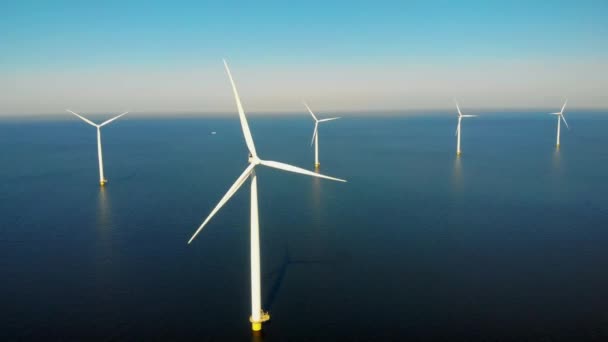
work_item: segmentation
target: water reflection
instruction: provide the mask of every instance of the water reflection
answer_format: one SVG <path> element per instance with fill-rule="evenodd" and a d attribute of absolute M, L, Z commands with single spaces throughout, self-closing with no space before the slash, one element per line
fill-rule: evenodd
<path fill-rule="evenodd" d="M 463 189 L 464 184 L 463 177 L 462 165 L 462 161 L 460 157 L 455 157 L 453 165 L 452 176 L 452 187 L 455 192 L 461 192 Z"/>
<path fill-rule="evenodd" d="M 111 209 L 110 194 L 105 187 L 101 187 L 98 194 L 98 199 L 96 223 L 94 227 L 97 236 L 96 243 L 96 254 L 97 276 L 98 281 L 97 284 L 104 295 L 105 293 L 103 289 L 107 284 L 103 285 L 111 279 L 113 254 L 112 211 Z"/>
<path fill-rule="evenodd" d="M 552 158 L 552 170 L 556 171 L 560 169 L 561 161 L 561 156 L 559 147 L 556 147 L 554 150 Z"/>
<path fill-rule="evenodd" d="M 330 233 L 329 228 L 322 223 L 326 222 L 325 213 L 326 207 L 322 204 L 326 201 L 330 201 L 332 200 L 327 198 L 328 193 L 323 193 L 323 187 L 327 181 L 314 177 L 312 183 L 312 202 L 311 200 L 312 206 L 312 226 L 308 228 L 308 232 L 310 239 L 308 248 L 310 252 L 309 256 L 317 257 L 321 257 L 327 254 L 330 249 Z M 319 173 L 318 169 L 314 172 Z"/>
<path fill-rule="evenodd" d="M 321 179 L 316 177 L 312 178 L 312 184 L 311 201 L 312 205 L 313 219 L 315 223 L 320 222 L 321 208 L 320 209 L 321 203 L 320 201 L 321 197 Z M 318 170 L 314 172 L 319 173 Z"/>
<path fill-rule="evenodd" d="M 258 331 L 256 332 L 252 332 L 251 342 L 263 342 L 264 340 L 264 336 L 263 331 Z"/>
<path fill-rule="evenodd" d="M 564 178 L 562 175 L 563 171 L 562 164 L 562 159 L 560 150 L 557 146 L 553 152 L 551 160 L 551 168 L 549 172 L 549 181 L 551 182 L 550 191 L 552 193 L 551 198 L 558 200 L 562 198 L 562 194 L 564 190 Z"/>
<path fill-rule="evenodd" d="M 97 225 L 97 229 L 100 234 L 107 235 L 108 231 L 108 227 L 111 227 L 111 223 L 110 210 L 111 209 L 107 192 L 108 190 L 104 187 L 100 187 L 98 195 Z"/>

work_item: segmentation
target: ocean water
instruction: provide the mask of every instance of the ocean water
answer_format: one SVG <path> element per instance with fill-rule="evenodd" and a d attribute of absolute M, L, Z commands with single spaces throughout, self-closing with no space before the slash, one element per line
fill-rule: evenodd
<path fill-rule="evenodd" d="M 262 262 L 262 302 L 272 316 L 261 337 L 250 335 L 249 217 L 249 187 L 246 183 L 190 246 L 187 240 L 247 165 L 247 152 L 236 114 L 227 118 L 145 119 L 131 114 L 102 129 L 105 171 L 109 182 L 104 190 L 98 186 L 95 129 L 78 120 L 0 121 L 0 339 L 5 340 L 335 340 L 551 340 L 607 340 L 608 332 L 608 114 L 575 111 L 566 114 L 572 130 L 562 129 L 562 148 L 555 150 L 555 118 L 541 113 L 499 113 L 463 120 L 462 157 L 455 158 L 455 114 L 413 117 L 349 116 L 320 126 L 320 172 L 349 180 L 344 184 L 258 167 Z M 304 114 L 270 117 L 250 116 L 249 121 L 260 157 L 313 169 L 314 150 L 310 146 L 313 123 Z"/>

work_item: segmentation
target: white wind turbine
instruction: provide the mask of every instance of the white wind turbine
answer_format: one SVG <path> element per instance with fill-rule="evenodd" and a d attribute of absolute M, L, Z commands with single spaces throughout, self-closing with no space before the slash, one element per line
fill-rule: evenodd
<path fill-rule="evenodd" d="M 556 145 L 559 149 L 560 145 L 560 121 L 563 120 L 563 121 L 568 129 L 569 129 L 569 127 L 567 123 L 563 114 L 564 111 L 568 101 L 567 98 L 560 111 L 560 112 L 553 113 L 549 113 L 552 115 L 556 115 L 557 117 L 557 134 Z"/>
<path fill-rule="evenodd" d="M 251 283 L 251 301 L 252 311 L 250 319 L 253 331 L 260 331 L 262 327 L 262 323 L 270 319 L 269 313 L 263 311 L 261 305 L 260 247 L 259 242 L 258 200 L 257 191 L 257 177 L 255 173 L 255 166 L 260 165 L 301 174 L 338 181 L 345 182 L 345 180 L 322 175 L 297 167 L 274 161 L 263 160 L 258 157 L 249 127 L 237 90 L 226 61 L 224 59 L 224 65 L 232 86 L 242 129 L 247 147 L 249 151 L 248 166 L 229 189 L 209 215 L 194 233 L 188 242 L 190 244 L 210 220 L 221 208 L 237 191 L 249 177 L 251 178 L 250 241 Z"/>
<path fill-rule="evenodd" d="M 71 113 L 78 117 L 87 123 L 97 128 L 97 139 L 98 153 L 100 185 L 103 187 L 108 180 L 104 178 L 103 163 L 102 155 L 101 138 L 100 128 L 108 124 L 129 112 L 125 112 L 104 122 L 100 124 L 96 124 L 82 116 L 70 110 L 65 110 Z"/>
<path fill-rule="evenodd" d="M 340 117 L 336 117 L 324 119 L 319 120 L 312 111 L 309 107 L 305 101 L 304 104 L 315 122 L 315 125 L 311 142 L 311 147 L 314 141 L 315 147 L 315 168 L 319 168 L 320 165 L 318 157 L 318 127 L 319 123 L 324 122 L 340 119 Z"/>
<path fill-rule="evenodd" d="M 478 115 L 462 115 L 461 111 L 457 102 L 455 102 L 457 107 L 458 113 L 458 123 L 456 131 L 457 139 L 457 155 L 460 156 L 461 154 L 460 144 L 461 136 L 461 124 L 462 118 L 469 117 L 475 117 Z"/>

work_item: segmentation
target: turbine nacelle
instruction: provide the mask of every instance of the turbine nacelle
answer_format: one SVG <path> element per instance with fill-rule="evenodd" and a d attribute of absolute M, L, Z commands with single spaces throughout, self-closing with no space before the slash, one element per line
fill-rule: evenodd
<path fill-rule="evenodd" d="M 561 112 L 549 113 L 551 115 L 555 115 L 559 116 L 569 130 L 569 126 L 567 122 L 563 113 L 565 109 L 568 102 L 567 98 L 563 105 L 560 111 Z"/>

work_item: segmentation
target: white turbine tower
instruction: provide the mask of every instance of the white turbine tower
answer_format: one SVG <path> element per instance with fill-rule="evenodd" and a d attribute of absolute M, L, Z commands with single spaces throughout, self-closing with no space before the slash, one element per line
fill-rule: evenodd
<path fill-rule="evenodd" d="M 457 155 L 460 156 L 461 154 L 460 144 L 461 136 L 461 124 L 462 118 L 469 117 L 475 117 L 478 115 L 462 115 L 461 111 L 457 102 L 455 102 L 457 107 L 458 113 L 458 123 L 456 131 L 457 139 Z"/>
<path fill-rule="evenodd" d="M 336 117 L 324 119 L 319 120 L 312 111 L 309 107 L 305 101 L 304 104 L 315 122 L 315 125 L 311 142 L 311 147 L 314 141 L 315 149 L 315 168 L 319 168 L 320 165 L 318 155 L 318 127 L 319 123 L 324 122 L 335 120 L 340 118 L 341 117 Z"/>
<path fill-rule="evenodd" d="M 557 132 L 556 147 L 559 148 L 560 146 L 560 123 L 562 119 L 566 126 L 569 130 L 569 127 L 567 123 L 563 114 L 564 111 L 568 101 L 567 98 L 560 111 L 560 112 L 553 113 L 549 113 L 552 115 L 556 115 L 557 117 Z"/>
<path fill-rule="evenodd" d="M 226 61 L 224 59 L 224 65 L 232 86 L 242 129 L 249 152 L 249 165 L 229 189 L 209 215 L 194 233 L 188 242 L 190 244 L 211 219 L 221 208 L 237 191 L 244 183 L 249 178 L 251 178 L 251 202 L 250 223 L 251 227 L 250 234 L 251 288 L 251 301 L 252 311 L 250 319 L 253 331 L 260 331 L 262 327 L 262 323 L 270 319 L 269 313 L 263 311 L 261 305 L 261 289 L 259 232 L 257 186 L 257 177 L 255 173 L 255 166 L 262 165 L 286 171 L 322 178 L 338 181 L 345 182 L 344 180 L 322 175 L 297 167 L 274 161 L 263 160 L 258 157 L 249 127 L 237 90 Z"/>
<path fill-rule="evenodd" d="M 71 113 L 78 117 L 87 123 L 97 128 L 97 138 L 98 154 L 100 185 L 103 187 L 108 180 L 104 178 L 103 163 L 102 155 L 101 138 L 100 128 L 108 124 L 129 112 L 125 112 L 104 122 L 100 124 L 96 124 L 82 116 L 70 110 L 65 110 Z"/>

